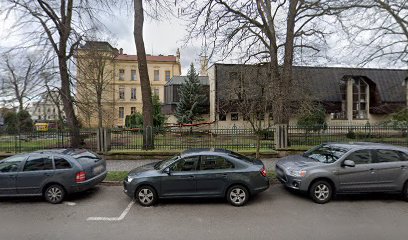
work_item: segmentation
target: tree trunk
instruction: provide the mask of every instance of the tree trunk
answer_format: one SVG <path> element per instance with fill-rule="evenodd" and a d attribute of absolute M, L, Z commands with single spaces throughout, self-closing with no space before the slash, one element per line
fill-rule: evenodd
<path fill-rule="evenodd" d="M 61 98 L 63 103 L 64 111 L 66 115 L 67 124 L 69 128 L 71 141 L 71 147 L 76 148 L 80 146 L 80 134 L 79 123 L 76 117 L 74 110 L 73 102 L 71 94 L 69 74 L 66 59 L 63 57 L 59 56 L 59 67 L 61 79 L 61 87 L 60 92 Z"/>
<path fill-rule="evenodd" d="M 140 78 L 141 86 L 142 97 L 143 109 L 143 124 L 145 131 L 147 127 L 153 127 L 153 109 L 151 89 L 148 73 L 146 55 L 143 37 L 143 31 L 144 13 L 142 0 L 134 0 L 134 37 L 136 46 L 137 54 L 137 58 Z M 147 138 L 144 138 L 143 147 L 145 149 L 153 149 L 155 145 L 147 142 Z"/>
<path fill-rule="evenodd" d="M 102 108 L 101 93 L 100 96 L 98 92 L 97 100 L 97 104 L 98 118 L 98 128 L 102 128 L 103 126 L 103 112 Z"/>
<path fill-rule="evenodd" d="M 261 137 L 259 131 L 256 135 L 256 158 L 259 159 L 260 157 L 260 145 Z"/>

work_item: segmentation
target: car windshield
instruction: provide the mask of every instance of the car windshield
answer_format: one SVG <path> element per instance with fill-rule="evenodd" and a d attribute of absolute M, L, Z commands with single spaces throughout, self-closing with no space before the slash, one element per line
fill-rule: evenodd
<path fill-rule="evenodd" d="M 180 156 L 178 155 L 175 156 L 169 159 L 161 161 L 155 164 L 154 167 L 157 170 L 163 169 L 165 168 L 175 161 L 176 160 L 180 158 Z"/>
<path fill-rule="evenodd" d="M 314 148 L 312 149 L 303 154 L 304 157 L 307 157 L 313 159 L 322 163 L 332 163 L 336 161 L 340 158 L 347 152 L 349 151 L 349 149 L 342 147 L 338 146 L 326 145 L 321 145 Z"/>

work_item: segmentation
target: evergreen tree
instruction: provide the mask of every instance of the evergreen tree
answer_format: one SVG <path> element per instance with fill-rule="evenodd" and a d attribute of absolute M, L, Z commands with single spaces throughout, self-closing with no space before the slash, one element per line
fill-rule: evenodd
<path fill-rule="evenodd" d="M 203 106 L 206 100 L 206 96 L 203 91 L 196 71 L 193 64 L 191 64 L 187 76 L 186 82 L 181 85 L 179 93 L 180 99 L 176 109 L 176 116 L 179 123 L 190 123 L 201 120 L 200 116 L 203 112 Z"/>
<path fill-rule="evenodd" d="M 160 101 L 159 96 L 158 96 L 154 94 L 152 97 L 153 109 L 153 123 L 154 127 L 159 128 L 163 127 L 164 123 L 165 123 L 166 117 L 162 114 L 161 109 L 161 105 Z M 126 116 L 125 121 L 125 126 L 129 128 L 143 128 L 143 114 L 139 112 L 134 113 L 134 114 Z"/>

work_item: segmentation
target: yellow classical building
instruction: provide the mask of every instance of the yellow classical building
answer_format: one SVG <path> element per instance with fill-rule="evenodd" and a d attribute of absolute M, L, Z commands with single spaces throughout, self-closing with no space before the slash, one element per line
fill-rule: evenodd
<path fill-rule="evenodd" d="M 77 60 L 77 67 L 76 88 L 78 103 L 78 111 L 79 117 L 84 127 L 98 127 L 99 116 L 103 116 L 100 124 L 104 127 L 123 127 L 125 124 L 125 117 L 135 112 L 142 112 L 142 100 L 140 79 L 138 69 L 137 56 L 123 53 L 123 49 L 118 50 L 114 48 L 107 42 L 88 41 L 85 45 L 78 49 L 76 56 Z M 152 93 L 159 96 L 161 102 L 164 102 L 164 86 L 173 76 L 177 76 L 181 75 L 180 54 L 178 50 L 176 55 L 156 55 L 158 56 L 147 55 L 148 72 L 152 91 Z M 99 105 L 97 96 L 101 96 Z"/>

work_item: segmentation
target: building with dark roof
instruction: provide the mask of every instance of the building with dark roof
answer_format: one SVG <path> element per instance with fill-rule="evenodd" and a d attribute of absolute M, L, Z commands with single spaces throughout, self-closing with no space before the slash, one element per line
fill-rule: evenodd
<path fill-rule="evenodd" d="M 181 87 L 187 80 L 187 76 L 174 76 L 164 87 L 164 97 L 165 95 L 164 104 L 162 107 L 162 112 L 166 115 L 168 115 L 168 123 L 175 123 L 177 122 L 174 116 L 175 112 L 176 112 L 177 104 L 180 100 L 179 92 Z M 209 110 L 209 80 L 208 76 L 198 76 L 199 80 L 204 92 L 206 92 L 207 100 L 206 104 L 202 106 L 205 110 L 203 118 L 208 120 L 208 116 Z"/>
<path fill-rule="evenodd" d="M 288 106 L 295 109 L 299 104 L 306 97 L 322 104 L 325 108 L 327 115 L 327 119 L 329 123 L 365 124 L 369 122 L 373 124 L 379 123 L 387 119 L 391 113 L 397 112 L 407 106 L 407 84 L 408 70 L 392 69 L 350 68 L 326 67 L 309 67 L 293 66 L 293 82 L 296 93 L 292 95 L 293 100 L 288 102 Z M 213 64 L 209 69 L 210 101 L 210 121 L 216 121 L 216 127 L 249 126 L 243 119 L 242 113 L 237 112 L 233 104 L 227 103 L 228 88 L 239 74 L 242 89 L 254 88 L 256 84 L 252 84 L 255 80 L 253 75 L 254 69 L 260 73 L 256 81 L 263 77 L 267 83 L 266 65 Z M 264 114 L 264 121 L 274 120 L 270 110 Z M 297 118 L 292 118 L 290 122 L 295 123 Z"/>

